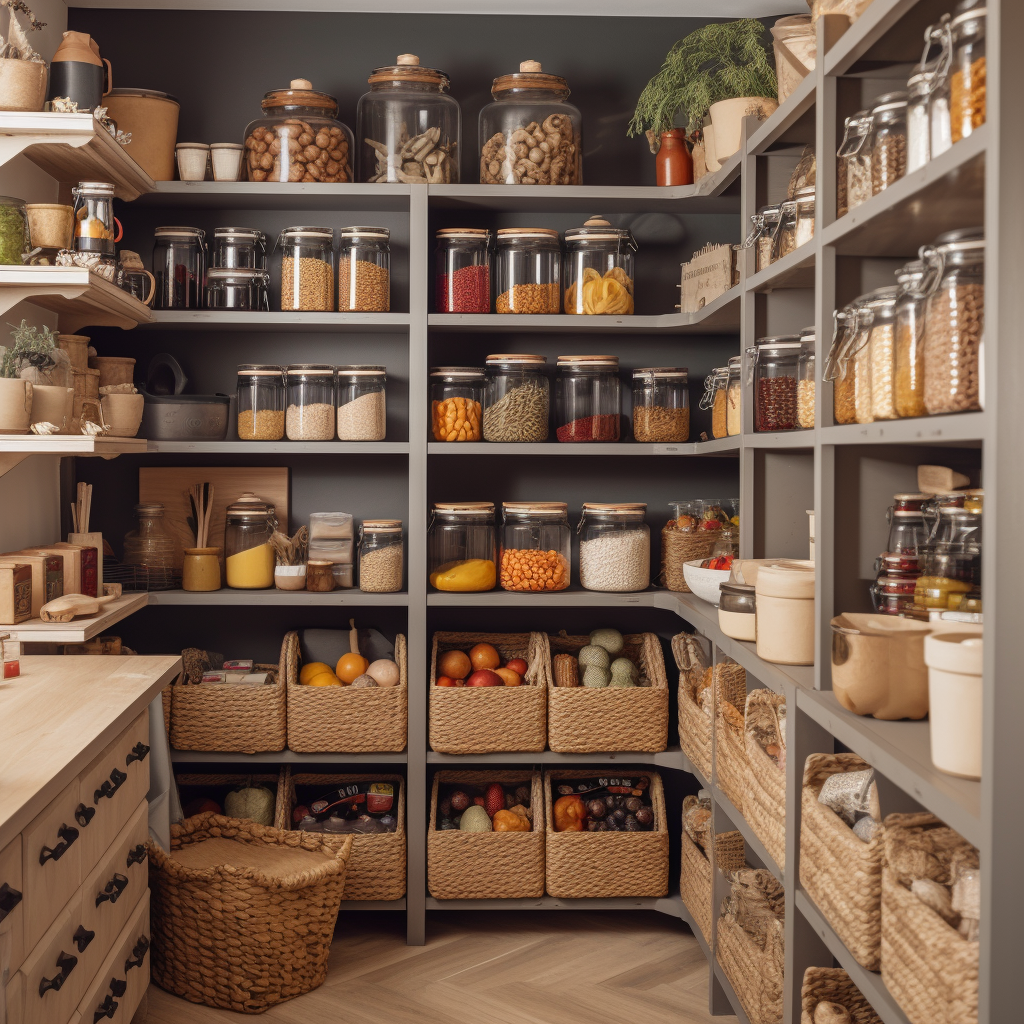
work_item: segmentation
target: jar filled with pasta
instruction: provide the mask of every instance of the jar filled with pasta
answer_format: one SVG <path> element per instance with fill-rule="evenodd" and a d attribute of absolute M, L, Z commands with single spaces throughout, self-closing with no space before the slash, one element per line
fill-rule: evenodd
<path fill-rule="evenodd" d="M 948 26 L 951 34 L 952 56 L 949 78 L 949 104 L 951 139 L 954 143 L 970 135 L 986 121 L 986 8 L 981 0 L 961 0 Z"/>
<path fill-rule="evenodd" d="M 916 417 L 926 415 L 924 399 L 924 309 L 925 299 L 922 289 L 925 273 L 925 265 L 920 259 L 908 263 L 897 272 L 896 277 L 900 291 L 896 306 L 895 391 L 896 414 L 900 417 Z"/>
<path fill-rule="evenodd" d="M 728 436 L 738 436 L 742 430 L 742 355 L 732 356 L 728 361 L 728 378 L 726 392 L 726 423 Z"/>
<path fill-rule="evenodd" d="M 486 389 L 486 376 L 482 369 L 470 367 L 439 367 L 431 370 L 431 422 L 432 436 L 435 441 L 456 442 L 481 440 L 482 405 Z"/>
<path fill-rule="evenodd" d="M 614 228 L 605 218 L 592 217 L 581 227 L 565 231 L 566 249 L 564 311 L 570 314 L 628 315 L 634 313 L 634 265 L 637 246 L 629 229 Z"/>
<path fill-rule="evenodd" d="M 699 404 L 699 408 L 704 411 L 711 411 L 712 417 L 712 437 L 716 439 L 728 436 L 727 415 L 727 393 L 729 370 L 727 366 L 715 368 L 705 379 L 705 392 Z"/>
<path fill-rule="evenodd" d="M 890 92 L 879 97 L 871 112 L 872 126 L 870 142 L 871 154 L 871 179 L 872 195 L 877 194 L 889 187 L 905 175 L 907 166 L 907 109 L 908 97 L 906 92 Z"/>
<path fill-rule="evenodd" d="M 871 316 L 870 336 L 868 340 L 871 383 L 871 417 L 873 421 L 897 419 L 895 400 L 895 333 L 896 305 L 899 294 L 898 285 L 875 290 L 872 298 L 864 306 Z"/>
<path fill-rule="evenodd" d="M 801 349 L 798 362 L 797 397 L 797 416 L 798 426 L 802 429 L 812 429 L 815 424 L 816 380 L 816 361 L 815 350 L 816 332 L 814 328 L 808 328 L 800 333 Z"/>

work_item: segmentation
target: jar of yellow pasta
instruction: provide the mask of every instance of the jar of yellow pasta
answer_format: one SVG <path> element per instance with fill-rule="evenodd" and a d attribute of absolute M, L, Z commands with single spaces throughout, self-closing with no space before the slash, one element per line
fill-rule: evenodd
<path fill-rule="evenodd" d="M 636 244 L 629 229 L 614 228 L 603 217 L 592 217 L 582 227 L 566 230 L 565 237 L 567 254 L 564 263 L 565 285 L 563 309 L 570 314 L 628 315 L 634 313 L 634 267 Z"/>

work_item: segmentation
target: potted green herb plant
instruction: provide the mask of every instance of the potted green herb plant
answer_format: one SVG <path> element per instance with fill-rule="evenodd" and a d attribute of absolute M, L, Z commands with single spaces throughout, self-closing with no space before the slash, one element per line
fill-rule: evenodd
<path fill-rule="evenodd" d="M 44 28 L 46 23 L 39 22 L 23 0 L 0 0 L 0 11 L 6 9 L 9 13 L 9 23 L 6 36 L 0 34 L 0 110 L 13 111 L 41 111 L 45 100 L 47 77 L 47 66 L 45 60 L 29 43 L 27 32 Z M 23 28 L 17 17 L 18 12 L 24 15 L 28 23 L 28 29 Z"/>

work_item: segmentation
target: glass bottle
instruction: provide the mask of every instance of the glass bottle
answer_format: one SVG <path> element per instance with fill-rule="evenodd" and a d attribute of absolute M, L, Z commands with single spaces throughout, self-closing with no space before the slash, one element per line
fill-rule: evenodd
<path fill-rule="evenodd" d="M 614 228 L 603 217 L 592 217 L 581 227 L 565 231 L 566 252 L 564 312 L 574 314 L 632 314 L 634 310 L 634 263 L 637 247 L 630 230 Z"/>
<path fill-rule="evenodd" d="M 77 252 L 96 253 L 111 257 L 115 256 L 115 243 L 122 238 L 121 224 L 113 214 L 114 184 L 106 182 L 83 181 L 71 190 L 74 200 L 74 247 Z"/>
<path fill-rule="evenodd" d="M 690 414 L 689 405 L 688 368 L 657 367 L 636 369 L 633 373 L 632 407 L 634 440 L 641 443 L 673 443 L 684 442 L 688 440 Z"/>
<path fill-rule="evenodd" d="M 390 258 L 389 229 L 383 227 L 357 226 L 341 228 L 338 255 L 338 310 L 344 312 L 388 312 L 390 308 Z"/>
<path fill-rule="evenodd" d="M 880 96 L 871 110 L 872 127 L 870 143 L 871 153 L 871 175 L 872 195 L 877 194 L 890 186 L 905 175 L 907 164 L 907 109 L 908 97 L 906 92 L 892 92 Z"/>
<path fill-rule="evenodd" d="M 266 270 L 267 262 L 266 236 L 258 229 L 228 226 L 215 228 L 213 232 L 212 255 L 211 266 L 219 268 L 242 268 L 260 270 Z"/>
<path fill-rule="evenodd" d="M 799 358 L 803 347 L 797 335 L 785 335 L 758 339 L 755 349 L 753 372 L 754 390 L 754 430 L 760 432 L 771 432 L 797 429 L 797 379 Z"/>
<path fill-rule="evenodd" d="M 271 539 L 278 525 L 274 506 L 247 492 L 227 507 L 225 514 L 225 564 L 227 586 L 238 589 L 266 589 L 273 586 L 276 558 Z"/>
<path fill-rule="evenodd" d="M 26 204 L 22 200 L 12 197 L 0 196 L 0 215 L 3 219 L 3 230 L 0 236 L 0 265 L 22 266 L 31 252 L 30 230 L 27 215 Z"/>
<path fill-rule="evenodd" d="M 546 228 L 499 228 L 497 232 L 495 313 L 504 314 L 513 313 L 532 314 L 558 314 L 561 308 L 561 250 L 558 231 Z"/>
<path fill-rule="evenodd" d="M 487 229 L 465 228 L 447 228 L 436 231 L 437 244 L 435 263 L 435 310 L 440 313 L 489 313 L 491 309 L 490 300 L 490 233 Z"/>
<path fill-rule="evenodd" d="M 566 589 L 570 582 L 571 538 L 566 502 L 504 502 L 502 506 L 503 522 L 501 540 L 499 583 L 504 590 L 519 592 L 554 592 Z"/>
<path fill-rule="evenodd" d="M 559 356 L 557 360 L 555 386 L 555 413 L 556 437 L 559 442 L 617 442 L 620 437 L 620 422 L 621 400 L 617 357 L 606 355 L 581 355 L 577 356 Z"/>
<path fill-rule="evenodd" d="M 286 396 L 283 367 L 263 364 L 242 364 L 237 369 L 236 401 L 237 411 L 237 433 L 240 440 L 282 440 L 285 432 L 285 412 Z"/>
<path fill-rule="evenodd" d="M 645 521 L 646 503 L 584 503 L 580 522 L 577 531 L 580 537 L 579 560 L 580 583 L 585 589 L 606 592 L 634 592 L 646 589 L 650 581 L 650 531 Z"/>
<path fill-rule="evenodd" d="M 486 357 L 487 387 L 483 415 L 483 436 L 485 441 L 512 443 L 546 441 L 548 436 L 549 406 L 549 384 L 545 356 L 530 354 L 493 354 Z"/>
<path fill-rule="evenodd" d="M 173 310 L 197 309 L 202 306 L 206 280 L 207 257 L 204 230 L 192 227 L 162 226 L 155 229 L 155 243 L 153 253 L 153 272 L 156 282 L 154 308 Z"/>
<path fill-rule="evenodd" d="M 335 371 L 333 366 L 322 364 L 293 364 L 286 368 L 287 405 L 286 410 L 286 434 L 289 440 L 312 441 L 325 441 L 333 440 L 335 433 L 336 407 L 335 396 Z"/>
<path fill-rule="evenodd" d="M 431 370 L 431 424 L 432 436 L 435 441 L 480 441 L 482 437 L 481 425 L 482 409 L 486 388 L 486 376 L 482 369 L 471 367 L 439 367 Z"/>
<path fill-rule="evenodd" d="M 428 530 L 428 563 L 429 583 L 437 590 L 452 592 L 479 592 L 493 590 L 497 581 L 496 562 L 496 544 L 493 503 L 485 502 L 443 503 L 434 503 L 432 518 Z"/>
<path fill-rule="evenodd" d="M 343 441 L 383 441 L 386 436 L 386 368 L 381 365 L 348 365 L 337 367 L 337 437 Z"/>
<path fill-rule="evenodd" d="M 742 396 L 743 392 L 742 377 L 742 355 L 732 356 L 728 361 L 728 377 L 726 391 L 726 420 L 727 436 L 738 436 L 742 430 Z"/>
<path fill-rule="evenodd" d="M 896 277 L 900 290 L 896 305 L 895 396 L 896 413 L 900 417 L 919 417 L 927 414 L 924 399 L 924 318 L 925 298 L 922 288 L 925 275 L 924 261 L 916 260 L 908 263 L 897 272 Z"/>
<path fill-rule="evenodd" d="M 364 520 L 359 527 L 359 589 L 364 592 L 379 593 L 394 593 L 402 590 L 404 553 L 402 520 L 382 519 L 378 520 Z"/>
<path fill-rule="evenodd" d="M 705 379 L 705 391 L 699 404 L 699 408 L 703 411 L 712 411 L 712 438 L 717 439 L 728 436 L 728 423 L 727 392 L 729 380 L 729 366 L 715 368 Z"/>
<path fill-rule="evenodd" d="M 986 8 L 979 5 L 978 0 L 961 0 L 949 24 L 951 36 L 952 56 L 949 79 L 949 104 L 951 139 L 953 143 L 969 136 L 986 121 Z"/>
<path fill-rule="evenodd" d="M 812 429 L 815 424 L 816 384 L 816 364 L 815 347 L 816 333 L 814 328 L 808 328 L 800 333 L 801 348 L 798 363 L 797 398 L 797 416 L 798 426 L 802 429 Z"/>
<path fill-rule="evenodd" d="M 140 503 L 135 505 L 136 528 L 125 535 L 123 547 L 123 563 L 137 567 L 137 585 L 144 590 L 173 590 L 180 582 L 175 576 L 175 542 L 164 522 L 165 506 L 160 503 Z"/>
<path fill-rule="evenodd" d="M 279 235 L 275 249 L 281 253 L 280 275 L 281 279 L 281 311 L 311 311 L 334 312 L 334 269 L 333 230 L 329 227 L 297 226 L 284 229 Z"/>

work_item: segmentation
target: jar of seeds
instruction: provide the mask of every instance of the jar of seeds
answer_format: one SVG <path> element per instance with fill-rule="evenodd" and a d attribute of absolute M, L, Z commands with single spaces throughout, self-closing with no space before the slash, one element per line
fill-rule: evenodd
<path fill-rule="evenodd" d="M 546 370 L 546 358 L 540 355 L 524 354 L 492 354 L 487 357 L 486 366 L 488 380 L 483 413 L 483 440 L 494 442 L 542 442 L 547 440 L 549 415 L 549 382 Z"/>
<path fill-rule="evenodd" d="M 633 373 L 633 431 L 635 441 L 643 443 L 661 443 L 684 442 L 689 438 L 689 416 L 688 368 L 657 367 L 636 369 Z"/>
<path fill-rule="evenodd" d="M 798 364 L 797 395 L 797 416 L 798 426 L 802 429 L 812 429 L 815 424 L 816 380 L 816 366 L 815 347 L 816 333 L 814 328 L 808 328 L 800 333 L 801 348 Z"/>
<path fill-rule="evenodd" d="M 370 593 L 393 593 L 401 591 L 403 583 L 404 546 L 401 520 L 380 519 L 363 521 L 360 527 L 358 555 L 359 567 L 359 590 Z"/>
<path fill-rule="evenodd" d="M 286 311 L 311 311 L 330 312 L 334 310 L 334 273 L 333 230 L 327 227 L 301 226 L 283 229 L 275 246 L 281 253 L 281 310 Z"/>
<path fill-rule="evenodd" d="M 799 336 L 787 335 L 763 338 L 757 341 L 754 358 L 753 374 L 755 399 L 754 408 L 754 430 L 761 432 L 771 432 L 797 429 L 797 368 L 802 346 Z"/>
<path fill-rule="evenodd" d="M 336 380 L 337 392 L 337 439 L 344 441 L 383 441 L 386 436 L 386 368 L 380 365 L 350 365 L 338 367 Z"/>
<path fill-rule="evenodd" d="M 381 227 L 348 227 L 341 229 L 338 259 L 338 310 L 345 312 L 388 312 L 390 308 L 390 262 L 389 229 Z"/>
<path fill-rule="evenodd" d="M 872 126 L 870 142 L 871 158 L 871 177 L 872 195 L 877 194 L 890 186 L 905 175 L 907 166 L 907 111 L 908 97 L 906 92 L 892 92 L 879 97 L 871 112 Z"/>
<path fill-rule="evenodd" d="M 285 394 L 284 371 L 281 366 L 258 364 L 242 364 L 237 369 L 236 401 L 237 409 L 237 433 L 240 440 L 269 441 L 282 440 L 285 430 Z"/>
<path fill-rule="evenodd" d="M 310 441 L 329 441 L 335 437 L 335 371 L 333 366 L 318 364 L 294 364 L 286 368 L 287 405 L 286 414 L 286 434 L 289 440 Z"/>
<path fill-rule="evenodd" d="M 871 173 L 869 139 L 871 124 L 870 110 L 861 110 L 847 119 L 843 141 L 837 152 L 837 217 L 841 217 L 871 197 Z"/>
<path fill-rule="evenodd" d="M 495 313 L 504 314 L 559 314 L 561 307 L 561 250 L 558 230 L 545 228 L 499 228 L 497 232 Z"/>

